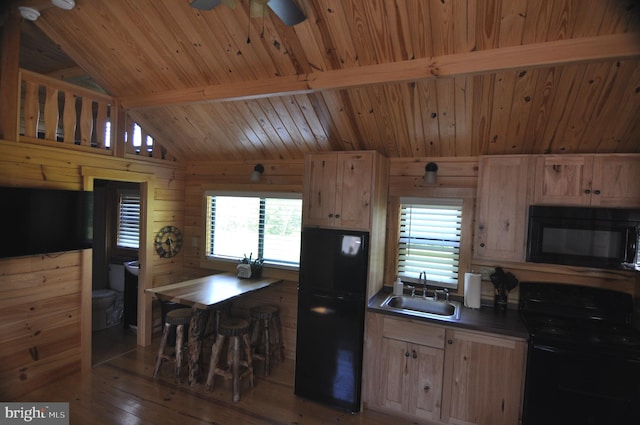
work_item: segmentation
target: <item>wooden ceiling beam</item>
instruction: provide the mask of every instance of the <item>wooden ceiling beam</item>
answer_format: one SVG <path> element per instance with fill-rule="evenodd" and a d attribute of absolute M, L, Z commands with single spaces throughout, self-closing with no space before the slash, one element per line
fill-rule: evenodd
<path fill-rule="evenodd" d="M 154 94 L 126 96 L 118 98 L 125 109 L 145 108 L 192 103 L 233 101 L 265 97 L 302 94 L 313 92 L 420 80 L 495 73 L 512 70 L 518 70 L 611 60 L 618 60 L 640 57 L 640 33 L 625 33 L 612 35 L 572 39 L 485 50 L 397 62 L 265 79 L 168 91 Z"/>

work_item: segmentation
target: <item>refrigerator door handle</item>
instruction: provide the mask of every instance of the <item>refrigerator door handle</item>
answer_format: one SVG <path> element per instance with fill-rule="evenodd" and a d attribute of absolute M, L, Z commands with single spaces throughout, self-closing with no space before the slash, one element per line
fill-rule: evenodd
<path fill-rule="evenodd" d="M 332 295 L 326 294 L 315 294 L 314 297 L 317 298 L 333 300 L 344 300 L 347 298 L 346 297 L 342 295 L 338 295 L 330 294 Z"/>

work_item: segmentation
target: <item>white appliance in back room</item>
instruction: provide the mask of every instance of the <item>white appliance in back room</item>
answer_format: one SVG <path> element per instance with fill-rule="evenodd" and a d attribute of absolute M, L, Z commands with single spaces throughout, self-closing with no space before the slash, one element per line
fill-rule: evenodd
<path fill-rule="evenodd" d="M 95 331 L 104 329 L 121 323 L 124 307 L 125 271 L 123 264 L 109 264 L 108 281 L 108 288 L 92 290 L 92 330 Z"/>

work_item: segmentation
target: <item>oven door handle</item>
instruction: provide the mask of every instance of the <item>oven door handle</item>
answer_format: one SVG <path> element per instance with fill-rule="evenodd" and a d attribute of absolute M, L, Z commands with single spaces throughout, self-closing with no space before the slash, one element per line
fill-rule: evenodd
<path fill-rule="evenodd" d="M 540 343 L 533 343 L 531 347 L 534 350 L 538 350 L 547 352 L 551 353 L 562 354 L 570 354 L 571 350 L 565 348 L 555 347 Z"/>

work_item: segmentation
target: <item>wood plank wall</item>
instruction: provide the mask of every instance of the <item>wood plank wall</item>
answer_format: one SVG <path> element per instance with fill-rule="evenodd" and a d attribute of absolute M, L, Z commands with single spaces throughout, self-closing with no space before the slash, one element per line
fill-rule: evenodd
<path fill-rule="evenodd" d="M 259 184 L 249 182 L 249 176 L 256 162 L 248 161 L 215 162 L 200 161 L 187 164 L 185 208 L 185 274 L 191 276 L 203 275 L 215 270 L 232 270 L 218 263 L 208 264 L 204 259 L 204 237 L 205 231 L 203 198 L 205 190 L 267 191 L 301 192 L 304 168 L 304 161 L 263 161 L 265 171 Z M 472 215 L 477 182 L 478 160 L 474 157 L 467 158 L 438 158 L 439 172 L 439 184 L 435 186 L 428 186 L 423 183 L 422 178 L 428 158 L 391 159 L 390 192 L 389 197 L 390 203 L 397 205 L 398 196 L 435 196 L 462 197 L 470 200 L 468 213 Z M 280 285 L 234 302 L 232 312 L 246 317 L 250 307 L 260 302 L 269 302 L 281 307 L 286 356 L 293 358 L 295 343 L 297 300 L 297 273 L 282 276 L 285 281 Z M 387 264 L 395 256 L 394 243 L 387 241 Z M 464 258 L 468 265 L 470 259 L 470 244 L 469 249 Z M 276 271 L 266 269 L 264 273 L 268 276 Z M 385 276 L 385 282 L 391 284 L 392 280 Z M 397 231 L 396 227 L 388 225 L 388 229 Z M 388 236 L 392 241 L 396 236 Z"/>
<path fill-rule="evenodd" d="M 266 168 L 259 184 L 248 182 L 256 161 L 211 162 L 201 161 L 169 166 L 141 161 L 106 158 L 101 156 L 4 141 L 0 141 L 0 185 L 76 189 L 82 189 L 81 167 L 96 167 L 114 170 L 126 177 L 127 172 L 152 173 L 155 179 L 150 237 L 165 224 L 177 225 L 185 233 L 182 253 L 171 259 L 161 259 L 153 255 L 151 287 L 211 273 L 232 270 L 236 266 L 211 263 L 204 260 L 204 191 L 209 190 L 266 191 L 302 192 L 303 160 L 290 161 L 268 160 L 260 161 Z M 0 260 L 0 348 L 0 398 L 6 400 L 42 385 L 80 367 L 81 355 L 80 320 L 91 320 L 81 310 L 82 252 L 71 252 L 57 257 L 37 256 Z M 456 158 L 398 158 L 390 160 L 389 212 L 402 196 L 462 197 L 466 202 L 468 244 L 463 255 L 465 270 L 493 269 L 494 264 L 474 262 L 471 257 L 471 240 L 478 171 L 478 157 Z M 246 297 L 234 303 L 232 309 L 234 314 L 247 317 L 249 307 L 263 302 L 278 305 L 281 309 L 287 358 L 294 358 L 297 302 L 297 274 L 266 269 L 265 274 L 283 278 L 282 283 Z M 503 265 L 521 280 L 529 279 L 556 280 L 577 283 L 586 281 L 591 285 L 611 287 L 634 293 L 634 279 L 623 273 L 585 270 L 576 268 L 543 266 L 520 263 Z M 394 276 L 397 221 L 393 214 L 388 218 L 385 275 L 385 285 L 391 285 Z M 431 159 L 439 165 L 438 185 L 426 185 L 421 181 L 425 166 Z M 159 309 L 156 302 L 152 315 L 155 331 L 160 329 Z M 483 299 L 492 300 L 490 282 L 483 282 Z"/>
<path fill-rule="evenodd" d="M 472 240 L 475 227 L 475 203 L 479 162 L 477 157 L 458 157 L 454 158 L 401 158 L 391 159 L 389 198 L 390 207 L 388 211 L 396 211 L 392 206 L 399 201 L 399 196 L 448 197 L 458 197 L 464 199 L 463 220 L 464 224 L 460 269 L 461 276 L 467 271 L 481 272 L 486 275 L 492 273 L 498 265 L 511 272 L 521 281 L 532 280 L 550 282 L 561 282 L 607 288 L 633 294 L 639 292 L 635 297 L 640 297 L 638 286 L 632 272 L 609 270 L 602 270 L 521 262 L 514 263 L 483 261 L 474 260 L 472 254 L 472 246 L 468 245 Z M 388 231 L 386 252 L 385 285 L 391 286 L 394 278 L 397 238 L 396 220 L 389 216 L 387 224 Z M 438 185 L 427 185 L 422 182 L 424 167 L 430 161 L 437 162 L 438 168 Z M 482 282 L 482 297 L 484 303 L 493 303 L 493 285 L 488 279 Z M 509 295 L 509 302 L 517 303 L 519 290 L 515 289 Z M 459 285 L 457 294 L 463 296 L 463 285 Z"/>
<path fill-rule="evenodd" d="M 9 400 L 80 368 L 86 348 L 82 336 L 82 324 L 91 323 L 91 311 L 82 311 L 83 288 L 91 288 L 90 267 L 86 268 L 84 250 L 64 253 L 0 259 L 0 399 Z M 164 225 L 171 224 L 182 228 L 184 223 L 183 205 L 185 178 L 177 163 L 167 164 L 152 161 L 119 159 L 56 148 L 0 140 L 0 186 L 82 190 L 84 184 L 82 170 L 87 168 L 106 170 L 111 175 L 124 180 L 132 173 L 145 173 L 153 177 L 155 191 L 150 209 L 152 216 L 148 243 L 152 243 L 155 232 Z M 169 260 L 152 257 L 152 284 L 162 283 L 182 273 L 182 255 Z"/>
<path fill-rule="evenodd" d="M 249 182 L 250 175 L 257 161 L 249 161 L 211 162 L 207 161 L 191 162 L 186 165 L 185 225 L 184 268 L 184 276 L 193 277 L 225 271 L 235 271 L 235 264 L 226 264 L 218 262 L 209 262 L 205 260 L 205 212 L 204 199 L 206 190 L 224 190 L 254 192 L 272 192 L 302 193 L 304 160 L 286 161 L 265 160 L 260 162 L 265 168 L 260 184 Z M 280 307 L 286 358 L 294 359 L 295 353 L 295 345 L 297 310 L 297 273 L 265 268 L 262 274 L 283 279 L 281 283 L 241 298 L 232 303 L 232 315 L 248 318 L 250 307 L 260 304 L 270 304 Z"/>
<path fill-rule="evenodd" d="M 460 273 L 472 271 L 491 273 L 498 264 L 521 280 L 555 281 L 604 287 L 634 293 L 634 280 L 629 278 L 629 272 L 604 271 L 526 263 L 495 263 L 474 261 L 472 257 L 472 244 L 479 162 L 478 157 L 461 157 L 431 158 L 390 158 L 390 169 L 384 286 L 391 286 L 395 278 L 397 235 L 398 229 L 396 212 L 400 197 L 443 197 L 464 199 L 463 219 L 464 223 Z M 248 181 L 255 162 L 246 161 L 216 162 L 199 161 L 187 164 L 185 208 L 185 275 L 196 276 L 211 273 L 212 269 L 220 271 L 232 270 L 219 264 L 207 264 L 204 260 L 204 191 L 209 189 L 249 191 L 302 191 L 303 161 L 263 161 L 266 169 L 260 184 L 255 184 Z M 294 356 L 297 299 L 296 294 L 297 274 L 284 276 L 283 285 L 238 301 L 233 304 L 234 313 L 247 317 L 249 308 L 261 300 L 281 306 L 287 357 Z M 424 184 L 423 179 L 425 165 L 432 161 L 438 164 L 438 183 L 434 185 Z M 482 290 L 483 303 L 493 302 L 493 288 L 490 281 L 484 280 Z M 517 302 L 518 293 L 517 289 L 510 293 L 510 302 Z M 463 297 L 463 284 L 454 292 Z"/>
<path fill-rule="evenodd" d="M 478 176 L 478 157 L 444 157 L 434 158 L 425 157 L 421 158 L 394 158 L 390 160 L 389 199 L 387 225 L 385 269 L 385 286 L 391 286 L 396 279 L 399 224 L 400 197 L 453 198 L 463 199 L 463 223 L 460 260 L 460 269 L 462 274 L 470 268 L 471 256 L 474 209 Z M 434 162 L 438 165 L 437 178 L 437 184 L 426 184 L 423 180 L 425 172 L 425 166 L 430 162 Z M 462 295 L 462 287 L 456 292 Z"/>

